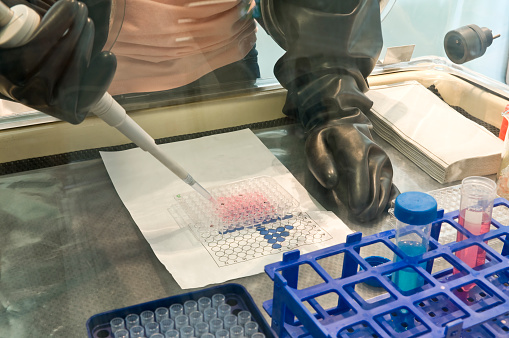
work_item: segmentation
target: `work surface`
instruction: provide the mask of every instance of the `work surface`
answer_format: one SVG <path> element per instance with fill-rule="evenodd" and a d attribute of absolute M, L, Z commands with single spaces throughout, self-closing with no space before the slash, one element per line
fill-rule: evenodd
<path fill-rule="evenodd" d="M 0 177 L 0 337 L 86 337 L 85 321 L 94 314 L 193 290 L 182 290 L 155 256 L 118 196 L 101 160 L 92 160 L 55 167 L 19 173 Z M 387 213 L 374 223 L 362 224 L 351 220 L 345 207 L 335 207 L 331 196 L 318 186 L 307 170 L 304 154 L 304 135 L 297 125 L 255 130 L 255 134 L 325 208 L 333 211 L 353 230 L 368 235 L 389 229 Z M 395 183 L 402 192 L 411 190 L 428 191 L 444 187 L 429 177 L 375 134 L 375 139 L 390 156 L 394 169 Z M 229 281 L 244 285 L 261 310 L 263 301 L 271 299 L 272 281 L 264 274 Z"/>

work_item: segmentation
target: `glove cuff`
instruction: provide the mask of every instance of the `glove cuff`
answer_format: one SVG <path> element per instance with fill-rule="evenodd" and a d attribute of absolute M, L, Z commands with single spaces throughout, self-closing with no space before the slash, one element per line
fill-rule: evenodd
<path fill-rule="evenodd" d="M 367 77 L 373 69 L 382 47 L 382 38 L 378 0 L 369 0 L 332 2 L 325 6 L 323 2 L 312 0 L 280 0 L 276 1 L 262 0 L 262 14 L 265 13 L 264 19 L 269 18 L 265 23 L 270 34 L 285 38 L 281 44 L 287 51 L 275 65 L 274 72 L 279 82 L 289 91 L 283 112 L 300 120 L 304 127 L 308 130 L 334 119 L 341 119 L 346 123 L 370 123 L 361 111 L 368 111 L 373 104 L 363 93 L 368 90 Z"/>

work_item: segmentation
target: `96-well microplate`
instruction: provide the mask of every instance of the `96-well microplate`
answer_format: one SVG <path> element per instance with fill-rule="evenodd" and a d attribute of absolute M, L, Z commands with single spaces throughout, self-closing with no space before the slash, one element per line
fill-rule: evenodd
<path fill-rule="evenodd" d="M 211 203 L 194 191 L 176 196 L 177 205 L 168 210 L 181 226 L 188 226 L 203 245 L 219 266 L 226 266 L 272 254 L 295 249 L 301 246 L 321 242 L 333 238 L 305 213 L 298 210 L 299 203 L 283 188 L 273 179 L 269 177 L 259 177 L 208 189 L 216 201 Z"/>

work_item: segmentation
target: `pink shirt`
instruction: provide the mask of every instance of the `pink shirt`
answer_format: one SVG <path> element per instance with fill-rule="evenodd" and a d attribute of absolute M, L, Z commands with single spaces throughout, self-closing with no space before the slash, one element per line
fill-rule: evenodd
<path fill-rule="evenodd" d="M 158 91 L 176 88 L 187 84 L 216 69 L 241 59 L 252 49 L 255 43 L 256 26 L 251 14 L 254 4 L 252 0 L 126 0 L 125 14 L 122 29 L 111 51 L 117 55 L 118 65 L 114 79 L 108 91 L 113 95 L 125 93 Z"/>

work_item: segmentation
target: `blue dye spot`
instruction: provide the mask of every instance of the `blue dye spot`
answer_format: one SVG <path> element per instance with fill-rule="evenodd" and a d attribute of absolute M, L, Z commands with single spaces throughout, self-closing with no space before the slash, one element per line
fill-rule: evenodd
<path fill-rule="evenodd" d="M 262 235 L 267 235 L 269 232 L 266 230 L 261 230 L 260 233 Z"/>
<path fill-rule="evenodd" d="M 277 231 L 273 229 L 269 229 L 268 232 L 272 234 L 276 232 Z"/>
<path fill-rule="evenodd" d="M 278 249 L 282 247 L 281 245 L 276 243 L 277 244 L 273 244 L 272 247 L 274 249 Z"/>
<path fill-rule="evenodd" d="M 277 237 L 276 239 L 278 242 L 282 242 L 285 241 L 285 238 L 281 237 Z"/>
<path fill-rule="evenodd" d="M 292 225 L 286 225 L 286 227 L 285 225 L 286 229 L 291 230 L 294 228 Z"/>
<path fill-rule="evenodd" d="M 272 238 L 273 239 L 269 239 L 268 242 L 270 244 L 276 243 L 276 239 Z"/>
<path fill-rule="evenodd" d="M 271 239 L 272 237 L 272 235 L 268 234 L 263 237 L 266 239 Z"/>
<path fill-rule="evenodd" d="M 285 228 L 283 227 L 278 227 L 277 230 L 277 232 L 281 232 L 285 230 Z"/>
<path fill-rule="evenodd" d="M 289 236 L 289 232 L 287 231 L 283 231 L 285 232 L 281 232 L 280 235 L 285 237 L 288 236 Z"/>

